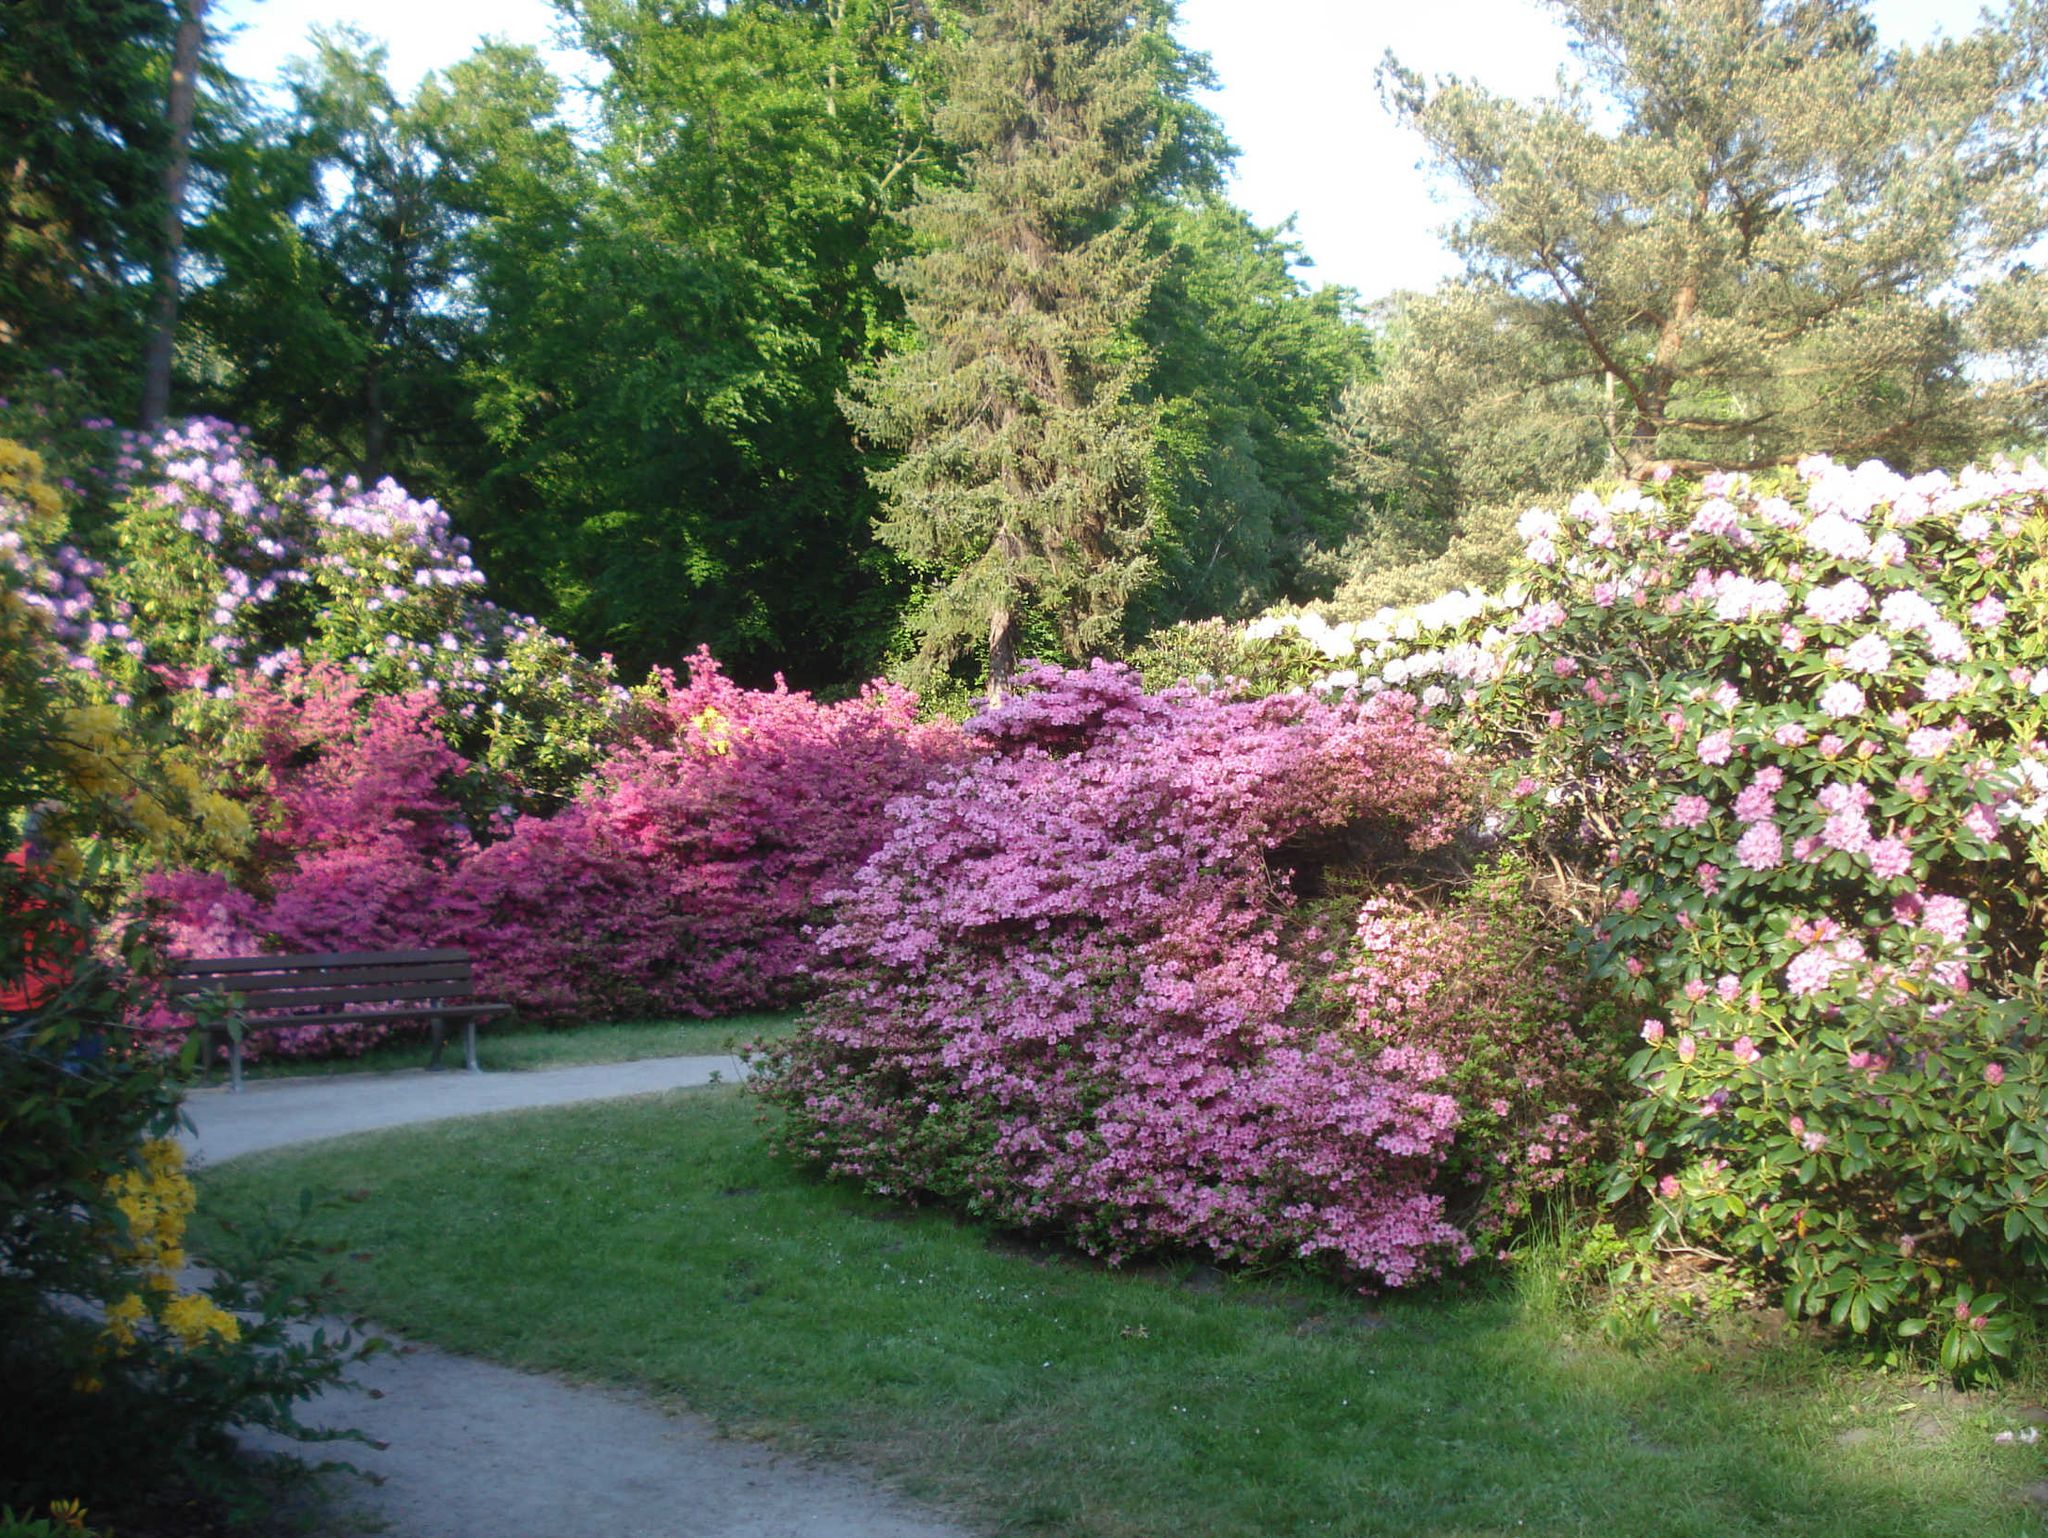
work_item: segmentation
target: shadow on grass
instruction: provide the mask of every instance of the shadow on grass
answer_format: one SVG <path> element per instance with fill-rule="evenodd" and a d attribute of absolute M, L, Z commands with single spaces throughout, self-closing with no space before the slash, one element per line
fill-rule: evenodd
<path fill-rule="evenodd" d="M 1801 1534 L 1864 1538 L 2010 1538 L 2047 1531 L 2020 1497 L 2042 1468 L 2041 1449 L 1992 1443 L 2012 1407 L 1993 1398 L 1932 1401 L 1796 1341 L 1745 1353 L 1660 1349 L 1631 1353 L 1578 1337 L 1512 1297 L 1441 1294 L 1363 1300 L 1309 1279 L 1239 1278 L 1192 1264 L 1115 1272 L 933 1212 L 890 1208 L 771 1159 L 759 1107 L 730 1090 L 709 1090 L 653 1101 L 513 1115 L 359 1139 L 239 1163 L 208 1177 L 201 1214 L 290 1199 L 305 1185 L 366 1190 L 332 1235 L 364 1259 L 348 1269 L 354 1304 L 386 1324 L 453 1348 L 669 1394 L 737 1429 L 860 1459 L 914 1493 L 957 1503 L 991 1531 L 1117 1538 L 1247 1538 L 1309 1533 L 1436 1538 L 1489 1534 L 1715 1538 Z"/>

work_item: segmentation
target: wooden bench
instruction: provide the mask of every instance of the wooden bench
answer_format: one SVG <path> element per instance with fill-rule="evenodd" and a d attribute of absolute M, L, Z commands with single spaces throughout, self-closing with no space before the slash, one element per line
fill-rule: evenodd
<path fill-rule="evenodd" d="M 440 1068 L 447 1021 L 463 1023 L 467 1069 L 480 1073 L 476 1052 L 476 1025 L 479 1020 L 510 1012 L 509 1004 L 468 1002 L 474 991 L 469 954 L 461 949 L 422 950 L 192 959 L 172 963 L 164 986 L 168 1004 L 183 1013 L 197 1013 L 205 999 L 224 998 L 245 1029 L 353 1022 L 429 1020 L 434 1048 L 429 1068 Z M 211 1029 L 228 1040 L 232 1092 L 242 1090 L 242 1032 L 217 1025 Z"/>

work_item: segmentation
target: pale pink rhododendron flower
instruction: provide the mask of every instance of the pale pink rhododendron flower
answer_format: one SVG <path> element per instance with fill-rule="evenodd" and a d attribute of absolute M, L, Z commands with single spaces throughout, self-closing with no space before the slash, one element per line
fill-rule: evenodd
<path fill-rule="evenodd" d="M 1711 803 L 1703 797 L 1693 794 L 1688 794 L 1677 797 L 1665 819 L 1665 826 L 1683 828 L 1697 828 L 1707 821 L 1712 811 Z"/>
<path fill-rule="evenodd" d="M 1872 674 L 1882 673 L 1891 665 L 1892 650 L 1889 644 L 1873 632 L 1855 639 L 1844 651 L 1841 663 L 1851 671 Z"/>
<path fill-rule="evenodd" d="M 1744 868 L 1753 871 L 1765 871 L 1777 868 L 1783 861 L 1783 839 L 1781 830 L 1774 822 L 1760 821 L 1748 827 L 1737 842 L 1736 849 L 1737 860 Z"/>
<path fill-rule="evenodd" d="M 1860 715 L 1865 708 L 1866 696 L 1861 688 L 1846 680 L 1838 680 L 1823 691 L 1817 702 L 1817 707 L 1822 714 L 1835 721 Z"/>
<path fill-rule="evenodd" d="M 1815 587 L 1808 592 L 1803 611 L 1811 617 L 1825 624 L 1840 626 L 1852 623 L 1868 611 L 1871 601 L 1869 591 L 1861 584 L 1852 579 L 1845 579 L 1832 585 Z"/>

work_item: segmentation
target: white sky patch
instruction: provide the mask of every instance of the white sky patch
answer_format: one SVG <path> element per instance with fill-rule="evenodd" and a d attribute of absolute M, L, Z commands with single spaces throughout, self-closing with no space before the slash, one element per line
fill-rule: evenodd
<path fill-rule="evenodd" d="M 1523 98 L 1547 94 L 1571 56 L 1553 10 L 1526 0 L 1427 0 L 1408 6 L 1361 0 L 1181 0 L 1183 42 L 1210 55 L 1221 87 L 1208 101 L 1242 151 L 1232 193 L 1255 218 L 1270 226 L 1292 217 L 1311 258 L 1310 279 L 1350 285 L 1370 302 L 1401 288 L 1427 288 L 1456 269 L 1437 235 L 1454 211 L 1419 163 L 1422 148 L 1381 107 L 1373 76 L 1387 49 L 1423 75 L 1455 74 Z M 235 30 L 225 52 L 230 69 L 261 86 L 275 81 L 286 59 L 306 53 L 312 26 L 349 23 L 388 44 L 394 85 L 408 95 L 426 73 L 459 61 L 486 35 L 547 47 L 557 43 L 561 17 L 545 0 L 221 0 L 214 9 L 216 27 Z M 1887 44 L 1923 44 L 1939 31 L 1957 37 L 1974 28 L 1976 12 L 1968 0 L 1875 0 L 1870 9 Z M 571 75 L 591 61 L 564 53 L 554 60 L 559 71 Z"/>

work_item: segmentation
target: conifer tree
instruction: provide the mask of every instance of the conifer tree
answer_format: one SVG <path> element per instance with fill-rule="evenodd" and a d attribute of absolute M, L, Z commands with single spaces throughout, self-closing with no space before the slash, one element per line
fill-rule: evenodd
<path fill-rule="evenodd" d="M 1156 175 L 1170 132 L 1161 61 L 1171 59 L 1170 8 L 1120 0 L 986 0 L 944 46 L 947 101 L 936 127 L 962 154 L 959 181 L 923 184 L 905 217 L 919 249 L 887 274 L 902 292 L 920 340 L 858 380 L 842 405 L 860 433 L 900 456 L 871 477 L 885 502 L 878 537 L 927 576 L 930 586 L 914 618 L 923 666 L 941 669 L 976 644 L 986 644 L 990 690 L 1000 696 L 1027 633 L 1077 658 L 1115 638 L 1127 600 L 1149 575 L 1153 515 L 1146 482 L 1153 413 L 1138 397 L 1147 358 L 1133 330 L 1157 277 L 1131 206 Z"/>
<path fill-rule="evenodd" d="M 1394 107 L 1418 132 L 1468 209 L 1450 234 L 1466 275 L 1403 309 L 1387 375 L 1364 396 L 1370 428 L 1384 443 L 1430 439 L 1467 505 L 1512 499 L 1601 469 L 1643 474 L 1652 466 L 1765 468 L 1817 450 L 1911 468 L 1956 461 L 2035 434 L 2048 417 L 2048 288 L 2038 268 L 2048 209 L 2040 146 L 2048 124 L 2048 3 L 2020 0 L 1973 32 L 1914 47 L 1885 47 L 1865 0 L 1548 0 L 1574 37 L 1583 75 L 1554 99 L 1524 104 L 1454 77 L 1431 83 L 1391 62 L 1384 79 Z"/>

